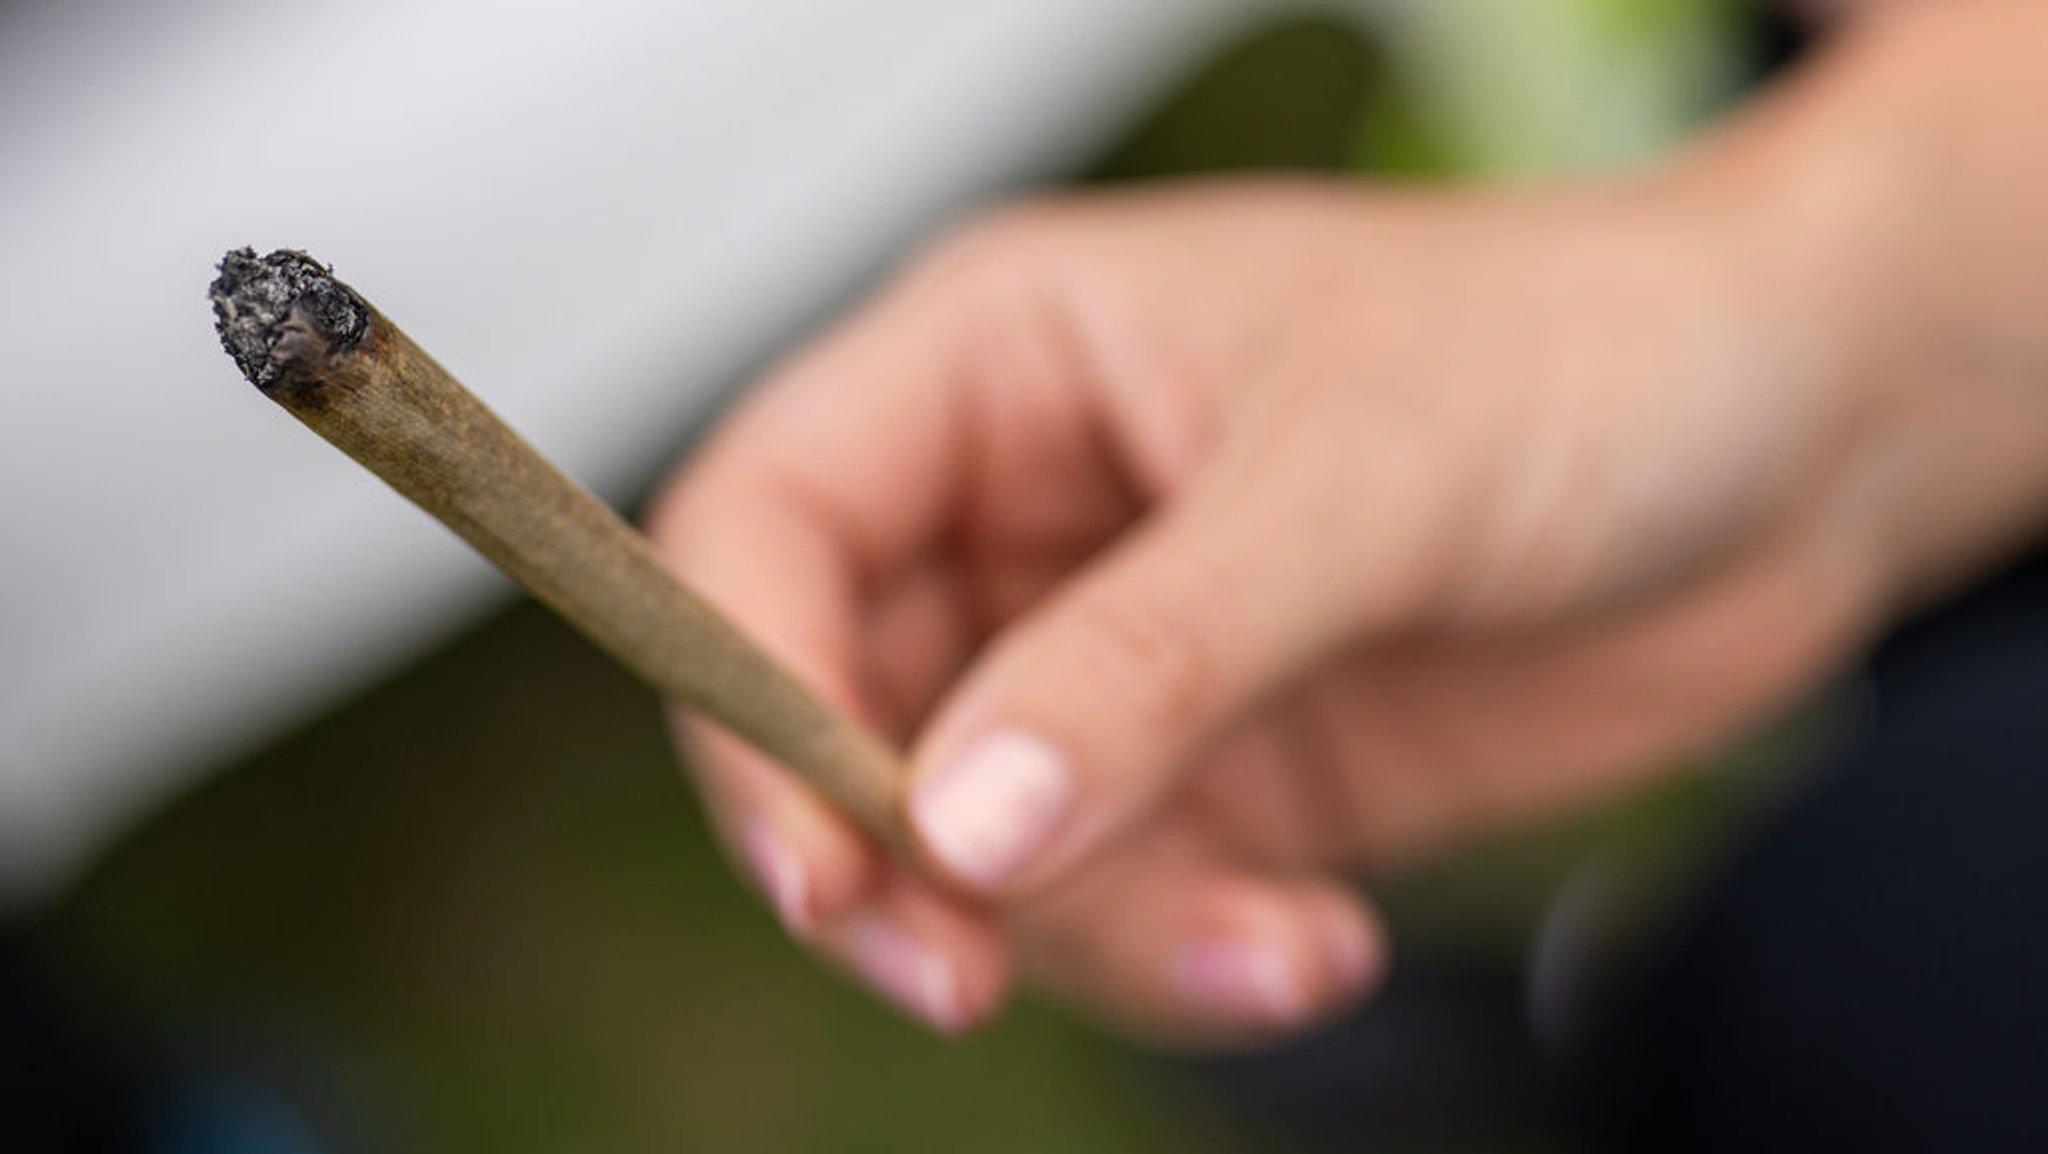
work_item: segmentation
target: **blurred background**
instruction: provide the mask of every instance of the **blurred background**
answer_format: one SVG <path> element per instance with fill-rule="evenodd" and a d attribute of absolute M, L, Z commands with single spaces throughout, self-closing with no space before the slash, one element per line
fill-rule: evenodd
<path fill-rule="evenodd" d="M 366 293 L 568 471 L 629 512 L 734 389 L 917 243 L 980 205 L 1047 187 L 1254 168 L 1351 172 L 1393 179 L 1516 179 L 1621 166 L 1651 155 L 1737 97 L 1787 51 L 1787 28 L 1733 0 L 982 0 L 701 0 L 697 4 L 358 0 L 346 6 L 0 0 L 0 517 L 9 547 L 0 578 L 0 1095 L 90 1143 L 142 1134 L 152 1150 L 745 1151 L 986 1150 L 1544 1150 L 1569 1141 L 1562 1092 L 1608 971 L 1654 931 L 1831 726 L 1828 709 L 1658 796 L 1404 879 L 1386 897 L 1403 953 L 1393 988 L 1356 1020 L 1270 1054 L 1194 1062 L 1136 1054 L 1032 1003 L 963 1044 L 909 1028 L 789 949 L 716 857 L 663 738 L 654 701 L 420 514 L 251 393 L 216 346 L 202 289 L 225 248 L 304 247 Z"/>

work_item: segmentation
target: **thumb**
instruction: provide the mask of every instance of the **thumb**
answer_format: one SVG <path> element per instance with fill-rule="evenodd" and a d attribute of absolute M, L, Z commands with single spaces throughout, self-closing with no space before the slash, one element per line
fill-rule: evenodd
<path fill-rule="evenodd" d="M 975 892 L 1003 896 L 1038 888 L 1145 814 L 1175 785 L 1198 750 L 1240 714 L 1345 640 L 1363 602 L 1344 540 L 1355 537 L 1358 497 L 1298 452 L 1219 462 L 1040 605 L 1000 634 L 938 714 L 916 756 L 908 797 L 909 823 L 922 850 L 943 873 Z"/>

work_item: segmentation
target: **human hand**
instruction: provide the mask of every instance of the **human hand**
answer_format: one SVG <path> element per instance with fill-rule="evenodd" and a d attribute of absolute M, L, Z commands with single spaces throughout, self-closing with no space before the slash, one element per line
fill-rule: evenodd
<path fill-rule="evenodd" d="M 1647 187 L 1536 195 L 1390 194 L 1306 183 L 1230 185 L 1100 196 L 1026 207 L 965 231 L 752 394 L 660 500 L 650 528 L 677 569 L 824 695 L 914 751 L 906 802 L 922 868 L 892 861 L 794 779 L 730 737 L 677 718 L 698 740 L 693 764 L 716 826 L 792 932 L 934 1027 L 958 1032 L 991 1015 L 1018 975 L 1136 1034 L 1160 1041 L 1233 1042 L 1303 1025 L 1360 998 L 1385 966 L 1388 946 L 1345 873 L 1394 866 L 1481 830 L 1589 802 L 1673 765 L 1779 710 L 1848 654 L 1888 604 L 1887 561 L 1873 539 L 1868 460 L 1884 429 L 1867 391 L 1845 387 L 1832 337 L 1771 293 L 1724 221 Z"/>

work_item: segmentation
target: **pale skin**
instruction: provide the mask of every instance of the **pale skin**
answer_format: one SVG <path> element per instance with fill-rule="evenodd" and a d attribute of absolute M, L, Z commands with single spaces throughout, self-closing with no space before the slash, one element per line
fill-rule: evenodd
<path fill-rule="evenodd" d="M 1307 181 L 1169 187 L 1024 205 L 968 226 L 754 390 L 664 493 L 649 526 L 673 566 L 819 691 L 907 748 L 911 862 L 891 858 L 790 775 L 732 739 L 678 716 L 714 825 L 792 933 L 923 1023 L 955 1033 L 989 1020 L 1020 982 L 1046 991 L 1130 1035 L 1161 1044 L 1236 1044 L 1308 1026 L 1365 998 L 1393 956 L 1371 908 L 1369 878 L 1487 832 L 1606 800 L 1742 738 L 1839 673 L 1897 615 L 2036 538 L 2048 512 L 2048 147 L 2048 7 L 2018 0 L 1889 7 L 1735 122 L 1651 170 L 1601 184 L 1517 191 L 1406 191 Z"/>

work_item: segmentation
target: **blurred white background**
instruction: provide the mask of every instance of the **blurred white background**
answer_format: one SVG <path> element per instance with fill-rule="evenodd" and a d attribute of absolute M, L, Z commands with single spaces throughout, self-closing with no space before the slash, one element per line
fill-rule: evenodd
<path fill-rule="evenodd" d="M 616 501 L 646 481 L 718 392 L 910 238 L 970 204 L 1069 167 L 1249 11 L 1273 12 L 1257 0 L 703 0 L 694 3 L 376 0 L 321 6 L 206 0 L 154 4 L 43 0 L 0 5 L 0 527 L 0 894 L 17 903 L 48 894 L 111 837 L 194 774 L 425 646 L 503 596 L 507 587 L 457 541 L 252 392 L 217 347 L 203 288 L 229 246 L 306 248 L 359 288 L 566 469 Z"/>

